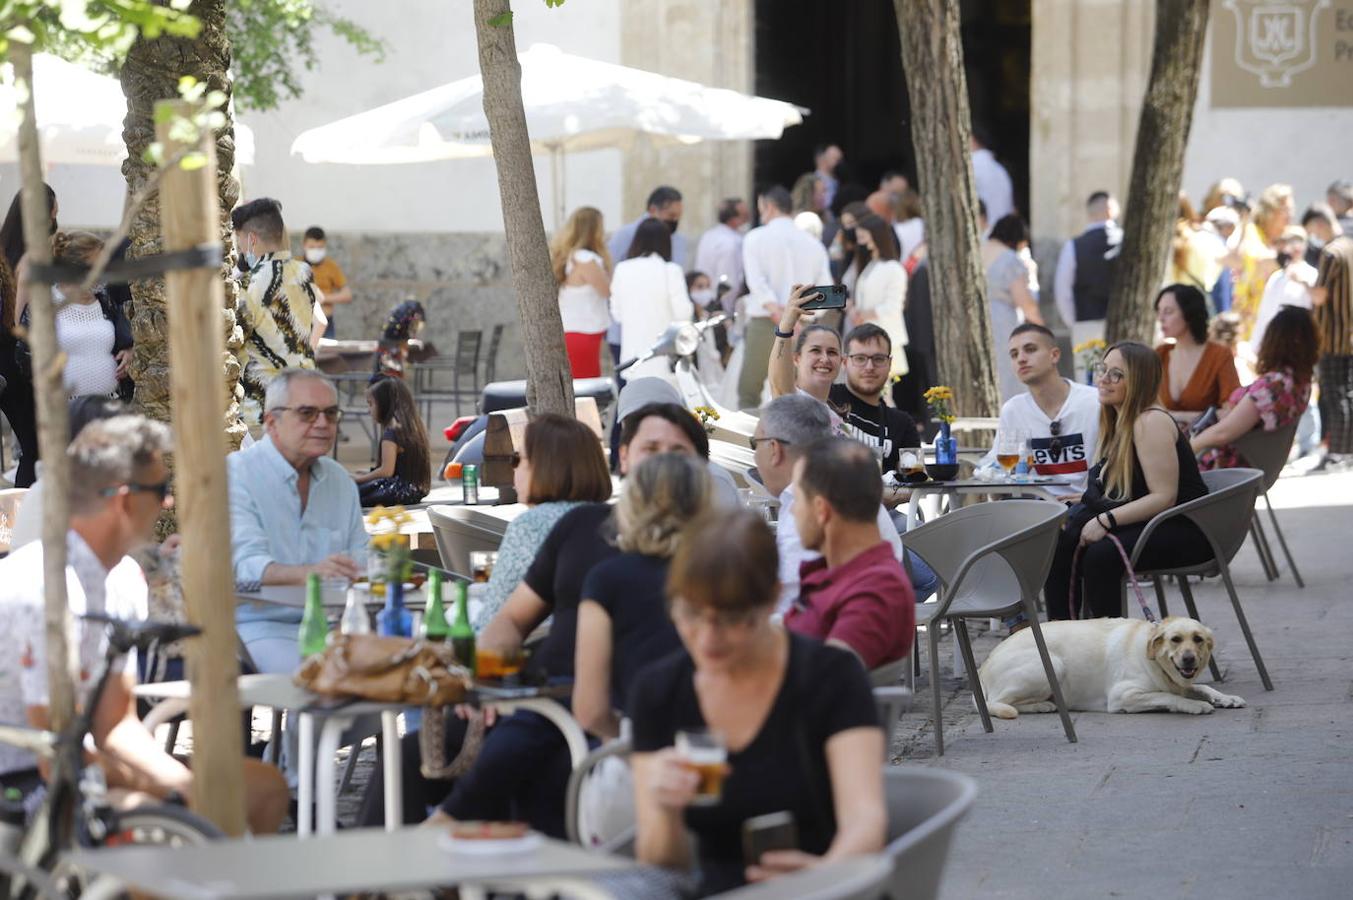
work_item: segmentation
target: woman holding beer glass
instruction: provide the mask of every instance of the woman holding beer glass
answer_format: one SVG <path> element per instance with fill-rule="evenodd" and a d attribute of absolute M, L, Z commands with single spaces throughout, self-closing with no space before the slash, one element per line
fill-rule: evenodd
<path fill-rule="evenodd" d="M 668 572 L 667 589 L 670 611 L 685 650 L 649 666 L 638 677 L 628 705 L 633 727 L 637 833 L 636 854 L 641 862 L 672 868 L 698 866 L 702 896 L 825 862 L 881 850 L 886 830 L 881 763 L 884 746 L 867 676 L 851 653 L 786 631 L 769 619 L 778 597 L 776 544 L 772 533 L 755 514 L 740 510 L 703 518 L 687 528 Z M 743 858 L 743 824 L 750 818 L 783 811 L 791 814 L 797 830 L 797 847 L 766 852 L 752 861 Z M 687 829 L 698 838 L 698 861 Z"/>

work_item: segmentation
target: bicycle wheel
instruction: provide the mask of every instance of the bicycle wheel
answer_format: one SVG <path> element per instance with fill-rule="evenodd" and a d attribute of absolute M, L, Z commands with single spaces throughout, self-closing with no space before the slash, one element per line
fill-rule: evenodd
<path fill-rule="evenodd" d="M 147 845 L 164 845 L 176 847 L 201 845 L 225 837 L 224 833 L 211 822 L 182 807 L 160 804 L 111 813 L 108 820 L 110 828 L 108 835 L 101 841 L 102 846 Z"/>

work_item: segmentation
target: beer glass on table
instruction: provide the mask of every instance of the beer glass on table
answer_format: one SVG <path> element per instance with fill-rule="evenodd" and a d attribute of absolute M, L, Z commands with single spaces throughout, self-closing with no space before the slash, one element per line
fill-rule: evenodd
<path fill-rule="evenodd" d="M 694 797 L 690 804 L 694 806 L 716 806 L 721 800 L 723 782 L 730 770 L 727 761 L 727 749 L 721 735 L 708 731 L 677 731 L 675 738 L 675 747 L 687 767 L 698 774 L 700 780 Z"/>
<path fill-rule="evenodd" d="M 1023 450 L 1019 434 L 1012 431 L 1004 431 L 999 434 L 997 443 L 996 460 L 1005 472 L 1007 479 L 1011 478 L 1017 465 L 1022 458 Z"/>

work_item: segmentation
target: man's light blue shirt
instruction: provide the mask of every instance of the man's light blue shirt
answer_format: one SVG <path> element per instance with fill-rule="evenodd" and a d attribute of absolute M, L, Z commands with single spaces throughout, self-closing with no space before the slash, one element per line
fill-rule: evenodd
<path fill-rule="evenodd" d="M 299 474 L 266 437 L 252 446 L 227 456 L 234 575 L 237 582 L 258 582 L 269 564 L 299 565 L 316 563 L 335 553 L 344 553 L 364 567 L 368 543 L 356 484 L 339 462 L 324 456 L 312 463 L 307 505 L 302 513 L 298 484 Z M 237 618 L 241 621 L 262 618 L 300 621 L 301 610 L 278 607 L 260 607 L 251 604 L 239 606 Z"/>

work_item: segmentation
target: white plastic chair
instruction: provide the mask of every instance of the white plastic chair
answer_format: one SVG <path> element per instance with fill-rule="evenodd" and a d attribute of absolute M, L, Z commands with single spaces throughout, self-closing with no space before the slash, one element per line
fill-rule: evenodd
<path fill-rule="evenodd" d="M 919 766 L 889 766 L 884 769 L 888 825 L 888 843 L 884 851 L 891 860 L 892 870 L 887 894 L 890 900 L 932 900 L 939 895 L 942 876 L 955 829 L 976 799 L 977 785 L 972 778 L 955 772 Z"/>
<path fill-rule="evenodd" d="M 1173 576 L 1179 586 L 1190 618 L 1199 619 L 1189 582 L 1188 576 L 1220 576 L 1226 588 L 1242 631 L 1266 690 L 1274 690 L 1231 577 L 1229 566 L 1248 535 L 1257 497 L 1263 489 L 1264 473 L 1258 469 L 1230 468 L 1203 472 L 1202 477 L 1209 490 L 1207 495 L 1164 511 L 1150 520 L 1137 541 L 1131 557 L 1132 566 L 1139 579 L 1150 579 L 1154 582 L 1162 616 L 1168 615 L 1161 579 Z M 1159 569 L 1141 569 L 1137 563 L 1153 531 L 1162 523 L 1175 518 L 1187 518 L 1201 530 L 1213 550 L 1213 558 L 1199 564 Z M 1215 655 L 1210 662 L 1213 678 L 1221 681 Z M 1124 607 L 1126 611 L 1126 588 L 1124 588 Z"/>
<path fill-rule="evenodd" d="M 1235 441 L 1232 446 L 1249 465 L 1263 472 L 1262 495 L 1272 527 L 1298 587 L 1304 588 L 1304 583 L 1277 519 L 1267 493 L 1277 481 L 1287 461 L 1299 424 L 1295 423 L 1268 433 L 1257 427 Z M 1252 535 L 1270 581 L 1275 580 L 1279 572 L 1260 517 L 1255 515 L 1252 521 Z"/>
<path fill-rule="evenodd" d="M 907 533 L 905 544 L 934 570 L 941 582 L 937 603 L 917 605 L 918 624 L 926 624 L 934 706 L 934 729 L 937 755 L 943 755 L 942 695 L 939 674 L 940 623 L 949 619 L 963 657 L 971 689 L 986 733 L 993 731 L 964 619 L 998 617 L 1022 608 L 1032 631 L 1068 741 L 1075 743 L 1077 738 L 1043 637 L 1036 605 L 1052 562 L 1066 507 L 1059 503 L 1040 500 L 1009 500 L 974 505 L 954 511 Z"/>

